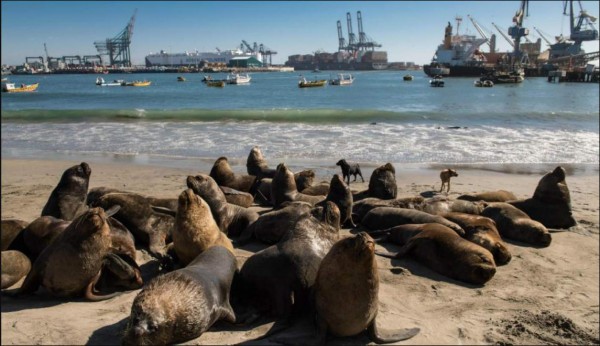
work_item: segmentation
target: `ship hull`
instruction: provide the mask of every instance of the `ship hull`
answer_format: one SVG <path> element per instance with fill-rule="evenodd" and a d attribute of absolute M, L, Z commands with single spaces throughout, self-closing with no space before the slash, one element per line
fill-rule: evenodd
<path fill-rule="evenodd" d="M 327 63 L 319 62 L 318 64 L 314 62 L 305 62 L 289 63 L 289 62 L 285 65 L 292 67 L 296 70 L 309 70 L 313 71 L 318 67 L 319 70 L 350 70 L 348 71 L 357 70 L 385 70 L 389 67 L 387 62 L 355 62 L 351 63 L 343 62 L 331 62 Z"/>
<path fill-rule="evenodd" d="M 449 72 L 448 76 L 453 77 L 479 77 L 483 75 L 492 71 L 492 68 L 481 66 L 449 66 Z M 436 69 L 430 65 L 424 65 L 423 70 L 428 76 L 432 77 L 437 74 L 431 71 Z"/>

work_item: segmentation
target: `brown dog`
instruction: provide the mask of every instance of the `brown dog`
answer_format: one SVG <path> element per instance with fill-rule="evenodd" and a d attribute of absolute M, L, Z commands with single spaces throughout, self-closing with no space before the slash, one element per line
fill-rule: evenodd
<path fill-rule="evenodd" d="M 440 172 L 440 178 L 442 182 L 441 189 L 440 187 L 440 191 L 441 193 L 443 189 L 445 184 L 447 184 L 447 192 L 449 192 L 450 188 L 450 178 L 453 177 L 457 177 L 458 175 L 456 171 L 452 169 L 445 169 Z"/>

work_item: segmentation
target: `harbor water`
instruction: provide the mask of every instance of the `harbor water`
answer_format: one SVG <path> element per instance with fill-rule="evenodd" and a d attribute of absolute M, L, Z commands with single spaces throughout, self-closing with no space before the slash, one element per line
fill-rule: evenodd
<path fill-rule="evenodd" d="M 599 171 L 599 86 L 595 83 L 548 83 L 545 78 L 527 78 L 523 83 L 499 85 L 489 88 L 474 88 L 474 78 L 446 78 L 444 88 L 430 88 L 428 78 L 422 71 L 355 71 L 353 85 L 298 88 L 299 75 L 303 73 L 308 80 L 336 78 L 335 70 L 318 73 L 296 71 L 291 73 L 252 73 L 250 85 L 227 85 L 223 88 L 207 87 L 202 81 L 203 74 L 182 74 L 186 82 L 177 82 L 175 73 L 101 75 L 108 82 L 114 79 L 146 79 L 153 82 L 149 87 L 102 87 L 94 85 L 97 75 L 29 75 L 9 76 L 16 84 L 40 82 L 37 92 L 15 94 L 1 93 L 2 158 L 58 158 L 74 160 L 93 159 L 196 168 L 200 163 L 211 165 L 217 157 L 226 156 L 236 166 L 243 167 L 251 148 L 258 144 L 271 167 L 280 162 L 293 162 L 299 165 L 335 170 L 335 162 L 342 158 L 373 167 L 389 162 L 402 166 L 453 165 L 542 167 L 562 164 L 575 167 L 580 171 Z M 415 76 L 413 81 L 402 81 L 407 72 Z M 214 79 L 225 78 L 226 74 L 211 74 Z"/>

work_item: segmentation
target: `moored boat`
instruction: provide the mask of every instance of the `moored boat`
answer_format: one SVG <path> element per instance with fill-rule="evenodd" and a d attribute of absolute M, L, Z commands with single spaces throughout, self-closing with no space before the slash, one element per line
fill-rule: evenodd
<path fill-rule="evenodd" d="M 25 85 L 27 84 L 21 84 L 20 87 L 16 87 L 14 83 L 4 83 L 2 86 L 2 91 L 5 92 L 13 93 L 26 92 L 32 92 L 36 91 L 39 85 L 39 83 L 31 84 Z"/>
<path fill-rule="evenodd" d="M 235 74 L 231 73 L 233 74 L 228 75 L 226 80 L 227 84 L 247 84 L 251 81 L 251 77 L 247 74 L 245 75 Z"/>
<path fill-rule="evenodd" d="M 493 87 L 494 85 L 493 81 L 489 80 L 477 80 L 474 82 L 474 86 L 479 87 Z"/>
<path fill-rule="evenodd" d="M 104 78 L 98 77 L 95 84 L 98 86 L 120 86 L 122 85 L 122 81 L 120 80 L 116 80 L 112 82 L 105 82 Z"/>
<path fill-rule="evenodd" d="M 431 87 L 444 87 L 444 81 L 441 75 L 436 75 L 429 82 Z"/>
<path fill-rule="evenodd" d="M 206 82 L 211 81 L 213 80 L 212 76 L 205 75 L 202 80 L 202 82 Z"/>
<path fill-rule="evenodd" d="M 225 85 L 225 81 L 223 80 L 214 80 L 216 81 L 209 80 L 211 81 L 206 81 L 206 85 L 210 87 L 224 87 Z"/>
<path fill-rule="evenodd" d="M 404 75 L 403 78 L 404 81 L 411 81 L 415 78 L 412 75 L 408 74 L 406 75 Z"/>
<path fill-rule="evenodd" d="M 124 81 L 120 84 L 123 86 L 130 86 L 141 87 L 150 86 L 152 82 L 151 81 L 143 80 L 145 81 L 140 81 L 126 82 Z"/>
<path fill-rule="evenodd" d="M 186 81 L 185 77 L 181 76 L 178 76 L 177 79 L 177 81 L 182 82 Z"/>
<path fill-rule="evenodd" d="M 324 86 L 327 82 L 327 80 L 321 80 L 307 81 L 303 76 L 298 83 L 299 88 L 316 87 L 320 87 Z"/>
<path fill-rule="evenodd" d="M 330 85 L 350 85 L 354 82 L 354 77 L 350 74 L 338 74 L 338 78 L 334 79 L 331 79 L 329 82 Z"/>

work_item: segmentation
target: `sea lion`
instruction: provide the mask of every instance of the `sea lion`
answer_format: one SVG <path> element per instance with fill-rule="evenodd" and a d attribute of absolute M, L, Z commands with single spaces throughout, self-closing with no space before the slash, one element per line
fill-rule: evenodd
<path fill-rule="evenodd" d="M 316 205 L 322 205 L 328 201 L 334 202 L 340 210 L 340 221 L 341 225 L 347 225 L 350 227 L 357 227 L 352 220 L 353 200 L 352 192 L 348 186 L 338 174 L 334 174 L 331 180 L 329 192 L 325 200 Z"/>
<path fill-rule="evenodd" d="M 408 256 L 413 257 L 437 272 L 445 276 L 468 283 L 482 285 L 488 281 L 495 275 L 496 267 L 493 256 L 488 250 L 461 237 L 453 230 L 441 224 L 433 223 L 417 225 L 403 225 L 394 228 L 394 232 L 403 232 L 403 229 L 407 229 L 410 237 L 405 244 L 399 243 L 403 246 L 395 257 L 400 258 Z M 408 238 L 408 236 L 390 238 L 395 239 Z M 378 252 L 377 254 L 389 256 Z"/>
<path fill-rule="evenodd" d="M 47 202 L 42 211 L 41 216 L 52 216 L 66 221 L 70 221 L 87 210 L 86 200 L 89 181 L 91 173 L 91 168 L 85 161 L 80 164 L 73 166 L 65 170 L 58 184 L 52 192 Z"/>
<path fill-rule="evenodd" d="M 244 230 L 235 242 L 236 247 L 246 244 L 254 238 L 266 244 L 272 245 L 280 241 L 284 234 L 289 231 L 302 216 L 310 214 L 313 208 L 310 204 L 303 202 L 287 202 L 286 206 L 280 209 L 271 211 L 260 215 L 258 219 Z"/>
<path fill-rule="evenodd" d="M 510 252 L 502 240 L 502 239 L 494 221 L 487 217 L 476 215 L 472 215 L 464 213 L 451 212 L 440 215 L 442 216 L 450 221 L 455 223 L 465 230 L 465 239 L 466 239 L 487 249 L 493 254 L 496 265 L 503 265 L 508 263 L 512 257 Z"/>
<path fill-rule="evenodd" d="M 479 215 L 483 209 L 487 206 L 487 203 L 482 201 L 452 200 L 444 196 L 435 196 L 427 199 L 414 208 L 434 215 L 441 215 L 445 213 L 452 212 L 464 213 L 468 214 Z"/>
<path fill-rule="evenodd" d="M 474 194 L 465 194 L 456 198 L 460 200 L 473 201 L 499 202 L 505 202 L 518 199 L 512 192 L 504 190 L 500 190 L 496 191 L 490 191 Z"/>
<path fill-rule="evenodd" d="M 379 288 L 379 280 L 374 241 L 368 234 L 362 232 L 354 236 L 343 239 L 334 244 L 319 266 L 314 286 L 314 298 L 319 335 L 321 340 L 318 344 L 325 344 L 327 333 L 341 337 L 352 336 L 367 331 L 371 340 L 377 343 L 389 343 L 408 339 L 418 334 L 420 328 L 403 329 L 397 330 L 390 334 L 384 335 L 377 330 L 376 321 L 379 302 L 378 294 Z"/>
<path fill-rule="evenodd" d="M 97 187 L 89 190 L 87 197 L 87 202 L 89 206 L 97 205 L 97 200 L 104 195 L 110 193 L 119 193 L 130 194 L 134 193 L 134 192 L 105 187 Z M 141 195 L 147 199 L 151 206 L 164 208 L 171 211 L 175 213 L 177 209 L 177 198 L 164 198 L 158 197 Z"/>
<path fill-rule="evenodd" d="M 233 323 L 236 319 L 234 312 L 229 303 L 230 288 L 236 268 L 236 257 L 227 249 L 219 245 L 209 248 L 200 254 L 186 267 L 157 277 L 150 281 L 134 299 L 122 343 L 126 345 L 150 344 L 155 345 L 168 345 L 187 341 L 199 337 L 218 320 L 223 320 Z"/>
<path fill-rule="evenodd" d="M 117 290 L 132 290 L 137 289 L 143 286 L 143 281 L 140 268 L 137 264 L 134 259 L 127 255 L 119 255 L 112 253 L 108 253 L 103 260 L 102 273 L 96 285 L 96 288 L 102 291 L 109 291 L 113 292 Z"/>
<path fill-rule="evenodd" d="M 233 253 L 233 246 L 225 233 L 221 232 L 211 213 L 210 208 L 203 198 L 195 194 L 192 189 L 186 189 L 179 195 L 179 203 L 173 233 L 173 244 L 174 250 L 181 264 L 185 266 L 200 254 L 211 246 L 220 245 L 228 249 Z"/>
<path fill-rule="evenodd" d="M 315 177 L 316 176 L 314 171 L 310 169 L 306 170 L 304 170 L 294 174 L 294 178 L 296 185 L 297 188 L 300 192 L 312 186 L 313 186 L 314 181 Z"/>
<path fill-rule="evenodd" d="M 234 237 L 240 235 L 242 231 L 258 219 L 259 215 L 256 211 L 245 208 L 238 205 L 228 203 L 224 194 L 212 177 L 204 174 L 200 174 L 195 176 L 188 176 L 186 180 L 187 187 L 191 189 L 208 204 L 213 217 L 221 231 L 229 236 Z"/>
<path fill-rule="evenodd" d="M 510 201 L 509 203 L 523 211 L 533 219 L 541 223 L 546 227 L 551 228 L 560 228 L 564 229 L 569 228 L 578 224 L 572 215 L 570 193 L 565 179 L 566 173 L 564 167 L 558 166 L 551 172 L 543 176 L 539 182 L 532 198 L 522 200 Z"/>
<path fill-rule="evenodd" d="M 171 238 L 174 222 L 174 217 L 166 214 L 154 211 L 146 197 L 135 193 L 109 193 L 102 196 L 94 204 L 107 209 L 117 204 L 122 208 L 115 214 L 114 218 L 121 222 L 134 236 L 138 242 L 148 246 L 149 251 L 153 256 L 161 258 L 166 254 L 165 245 Z"/>
<path fill-rule="evenodd" d="M 225 197 L 227 203 L 237 205 L 246 208 L 251 207 L 254 201 L 254 197 L 250 194 L 246 192 L 239 191 L 234 189 L 222 186 L 219 186 Z"/>
<path fill-rule="evenodd" d="M 111 234 L 111 253 L 119 255 L 127 256 L 135 262 L 137 255 L 135 245 L 135 239 L 132 233 L 119 221 L 113 217 L 108 217 L 107 222 L 109 223 Z"/>
<path fill-rule="evenodd" d="M 2 219 L 0 225 L 0 250 L 3 251 L 10 249 L 13 249 L 23 251 L 18 248 L 24 248 L 25 246 L 22 239 L 22 231 L 27 227 L 29 223 L 25 221 L 17 219 Z M 13 243 L 20 237 L 19 245 Z"/>
<path fill-rule="evenodd" d="M 377 207 L 381 207 L 382 206 L 399 208 L 412 209 L 419 209 L 418 206 L 424 202 L 424 198 L 420 196 L 415 197 L 397 198 L 398 199 L 384 200 L 379 198 L 371 197 L 365 198 L 355 203 L 354 201 L 352 210 L 353 218 L 354 223 L 361 223 L 365 215 L 371 210 Z"/>
<path fill-rule="evenodd" d="M 105 212 L 102 208 L 92 208 L 79 216 L 60 234 L 47 246 L 33 264 L 32 268 L 19 290 L 18 294 L 34 293 L 40 285 L 46 288 L 53 295 L 59 297 L 73 297 L 83 294 L 88 300 L 100 300 L 110 298 L 114 295 L 97 296 L 93 291 L 94 287 L 100 276 L 104 258 L 110 251 L 111 244 L 110 229 L 107 219 L 118 211 L 119 207 L 115 206 Z"/>
<path fill-rule="evenodd" d="M 367 192 L 369 197 L 374 197 L 382 199 L 395 199 L 397 196 L 397 187 L 395 175 L 395 170 L 394 166 L 390 163 L 386 163 L 386 164 L 375 169 L 371 175 Z"/>
<path fill-rule="evenodd" d="M 7 250 L 1 252 L 1 283 L 0 288 L 3 289 L 11 287 L 30 272 L 31 268 L 31 261 L 26 255 L 16 250 Z"/>
<path fill-rule="evenodd" d="M 314 282 L 319 265 L 322 259 L 338 239 L 340 214 L 339 210 L 333 202 L 327 202 L 323 210 L 319 218 L 312 215 L 303 215 L 278 243 L 260 251 L 249 257 L 241 268 L 235 291 L 240 299 L 269 315 L 289 321 L 292 316 L 292 310 L 299 312 L 308 306 L 309 291 Z"/>
<path fill-rule="evenodd" d="M 298 201 L 307 202 L 314 205 L 326 198 L 325 196 L 311 196 L 298 192 L 293 173 L 290 171 L 284 163 L 280 163 L 277 167 L 277 172 L 275 176 L 272 180 L 271 189 L 271 197 L 274 208 L 278 208 L 283 203 L 289 201 Z"/>
<path fill-rule="evenodd" d="M 230 166 L 226 157 L 220 157 L 215 162 L 211 170 L 209 175 L 216 181 L 218 185 L 227 187 L 244 192 L 248 192 L 254 196 L 257 177 L 256 176 L 250 175 L 243 175 L 235 174 Z"/>
<path fill-rule="evenodd" d="M 444 218 L 442 216 L 429 214 L 418 210 L 407 209 L 388 207 L 377 207 L 368 212 L 362 220 L 362 225 L 370 230 L 376 230 L 387 229 L 398 225 L 407 224 L 413 224 L 436 223 L 441 224 L 452 229 L 460 236 L 464 236 L 465 232 L 459 225 Z"/>
<path fill-rule="evenodd" d="M 534 245 L 545 247 L 549 246 L 551 242 L 551 235 L 543 224 L 530 218 L 525 212 L 508 203 L 499 202 L 490 203 L 482 212 L 481 215 L 489 218 L 495 221 L 498 230 L 502 237 L 520 241 Z"/>
<path fill-rule="evenodd" d="M 267 162 L 258 146 L 254 146 L 251 150 L 247 159 L 246 165 L 248 174 L 257 178 L 255 179 L 273 178 L 277 170 L 268 168 Z"/>
<path fill-rule="evenodd" d="M 48 245 L 52 242 L 54 238 L 60 234 L 70 225 L 71 221 L 67 221 L 50 216 L 41 216 L 30 223 L 23 231 L 23 239 L 28 249 L 31 260 L 34 261 Z"/>

